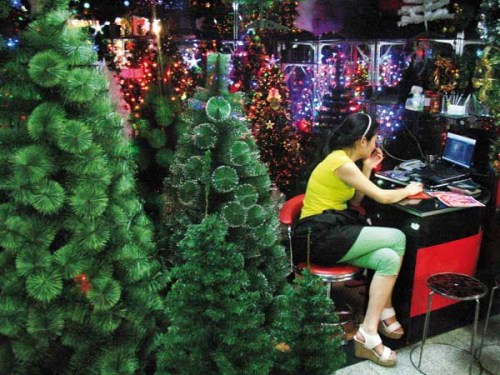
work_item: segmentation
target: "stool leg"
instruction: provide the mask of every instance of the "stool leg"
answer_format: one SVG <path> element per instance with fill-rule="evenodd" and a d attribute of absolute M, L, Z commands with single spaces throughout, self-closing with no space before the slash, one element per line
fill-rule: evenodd
<path fill-rule="evenodd" d="M 470 353 L 471 355 L 470 360 L 469 371 L 469 375 L 472 373 L 472 367 L 474 360 L 474 347 L 475 339 L 477 331 L 478 320 L 480 307 L 480 303 L 479 298 L 476 298 L 476 303 L 475 314 L 474 318 L 473 331 L 470 348 Z"/>
<path fill-rule="evenodd" d="M 484 343 L 484 339 L 486 334 L 491 312 L 492 305 L 495 292 L 498 288 L 498 286 L 496 286 L 491 289 L 490 301 L 489 302 L 485 323 L 481 340 L 476 357 L 479 361 L 481 355 L 482 349 Z"/>
<path fill-rule="evenodd" d="M 328 282 L 327 280 L 326 285 L 326 293 L 328 298 L 330 298 L 331 294 L 331 282 Z"/>
<path fill-rule="evenodd" d="M 289 245 L 289 250 L 290 252 L 289 256 L 290 262 L 290 273 L 292 273 L 293 275 L 294 269 L 293 264 L 293 260 L 292 237 L 292 227 L 290 224 L 287 228 L 287 234 Z"/>
<path fill-rule="evenodd" d="M 423 334 L 420 353 L 418 367 L 419 370 L 420 368 L 424 345 L 427 337 L 430 315 L 432 300 L 432 298 L 434 293 L 435 292 L 431 291 L 428 296 L 428 300 L 427 304 L 425 321 L 424 325 Z"/>

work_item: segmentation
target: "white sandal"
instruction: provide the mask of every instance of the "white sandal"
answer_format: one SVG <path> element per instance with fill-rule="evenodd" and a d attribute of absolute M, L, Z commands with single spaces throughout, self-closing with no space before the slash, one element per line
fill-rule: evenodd
<path fill-rule="evenodd" d="M 359 358 L 369 359 L 375 363 L 386 367 L 390 367 L 394 366 L 396 362 L 396 358 L 390 358 L 391 353 L 391 349 L 385 346 L 381 355 L 378 354 L 374 348 L 381 344 L 382 340 L 378 334 L 374 335 L 369 335 L 360 325 L 358 331 L 364 338 L 364 342 L 360 341 L 355 335 L 354 338 L 355 356 Z"/>
<path fill-rule="evenodd" d="M 378 331 L 385 336 L 392 339 L 399 339 L 403 336 L 404 332 L 401 331 L 397 332 L 398 329 L 402 328 L 401 324 L 397 320 L 392 323 L 388 325 L 385 324 L 384 320 L 388 319 L 396 315 L 394 308 L 390 307 L 391 308 L 384 308 L 381 315 L 379 324 Z"/>

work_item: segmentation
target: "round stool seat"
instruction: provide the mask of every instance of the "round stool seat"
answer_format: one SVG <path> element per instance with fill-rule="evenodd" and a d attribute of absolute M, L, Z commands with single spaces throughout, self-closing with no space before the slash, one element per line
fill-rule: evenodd
<path fill-rule="evenodd" d="M 472 375 L 473 363 L 475 362 L 474 353 L 474 347 L 477 330 L 480 306 L 480 298 L 486 295 L 488 291 L 486 285 L 477 279 L 468 275 L 457 273 L 447 272 L 449 273 L 440 273 L 429 276 L 427 280 L 427 285 L 430 290 L 428 298 L 422 341 L 417 369 L 421 372 L 420 367 L 422 360 L 422 356 L 424 347 L 428 332 L 431 308 L 433 294 L 435 293 L 443 297 L 459 301 L 468 301 L 475 300 L 476 305 L 469 354 L 470 354 L 469 369 L 469 375 Z"/>
<path fill-rule="evenodd" d="M 299 269 L 309 269 L 311 274 L 318 276 L 326 280 L 335 282 L 340 281 L 346 281 L 351 279 L 362 270 L 359 268 L 351 265 L 345 264 L 340 264 L 333 266 L 326 267 L 320 266 L 313 264 L 308 265 L 306 262 L 297 264 Z"/>
<path fill-rule="evenodd" d="M 430 276 L 427 280 L 427 286 L 434 292 L 444 297 L 461 301 L 474 300 L 483 297 L 488 292 L 486 285 L 477 279 L 468 275 L 456 273 L 438 273 Z"/>

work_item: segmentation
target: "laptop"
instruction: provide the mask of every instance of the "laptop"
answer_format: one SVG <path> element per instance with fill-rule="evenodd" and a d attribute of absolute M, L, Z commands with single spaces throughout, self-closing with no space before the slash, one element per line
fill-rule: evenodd
<path fill-rule="evenodd" d="M 460 179 L 464 179 L 469 177 L 473 159 L 476 140 L 468 137 L 448 132 L 442 154 L 440 160 L 415 171 L 412 172 L 417 175 L 423 180 L 429 182 L 435 186 L 444 185 Z"/>

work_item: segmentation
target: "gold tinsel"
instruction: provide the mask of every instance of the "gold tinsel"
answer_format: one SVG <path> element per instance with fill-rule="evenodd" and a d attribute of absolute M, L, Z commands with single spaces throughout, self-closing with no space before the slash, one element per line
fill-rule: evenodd
<path fill-rule="evenodd" d="M 488 101 L 489 96 L 492 91 L 494 87 L 498 86 L 497 81 L 498 78 L 495 77 L 493 64 L 489 55 L 493 48 L 497 49 L 499 48 L 489 46 L 485 48 L 479 69 L 483 74 L 482 78 L 481 78 L 476 81 L 473 80 L 474 88 L 479 88 L 479 99 L 484 102 Z"/>
<path fill-rule="evenodd" d="M 451 92 L 457 87 L 458 83 L 459 74 L 459 70 L 458 66 L 454 60 L 450 58 L 441 57 L 437 57 L 434 63 L 434 70 L 432 76 L 434 85 L 437 90 L 441 92 Z"/>

